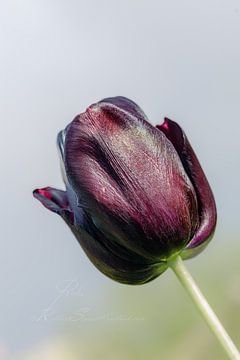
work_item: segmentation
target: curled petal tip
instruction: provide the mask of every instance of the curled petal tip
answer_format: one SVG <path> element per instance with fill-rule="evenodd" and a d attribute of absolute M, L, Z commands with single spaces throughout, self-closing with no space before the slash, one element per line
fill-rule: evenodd
<path fill-rule="evenodd" d="M 159 126 L 156 127 L 164 128 L 167 132 L 169 129 L 169 121 L 172 121 L 166 117 L 165 116 L 163 124 Z"/>
<path fill-rule="evenodd" d="M 35 189 L 33 192 L 33 196 L 37 198 L 40 196 L 42 196 L 50 200 L 51 199 L 51 195 L 50 192 L 49 192 L 47 187 L 45 188 L 39 189 Z"/>
<path fill-rule="evenodd" d="M 44 187 L 46 188 L 36 189 L 33 192 L 33 196 L 42 203 L 44 207 L 53 212 L 56 213 L 73 222 L 73 214 L 69 206 L 69 203 L 68 198 L 66 192 L 61 190 L 49 187 Z"/>

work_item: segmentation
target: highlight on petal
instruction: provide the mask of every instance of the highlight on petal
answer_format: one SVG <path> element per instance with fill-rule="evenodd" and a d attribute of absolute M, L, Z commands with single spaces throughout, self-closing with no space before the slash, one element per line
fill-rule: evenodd
<path fill-rule="evenodd" d="M 147 117 L 143 111 L 136 103 L 129 99 L 125 97 L 121 96 L 115 96 L 117 97 L 106 98 L 100 101 L 98 104 L 104 104 L 102 103 L 109 104 L 110 104 L 138 118 L 140 118 L 143 120 L 148 121 Z"/>
<path fill-rule="evenodd" d="M 197 196 L 199 220 L 198 226 L 191 240 L 181 254 L 182 258 L 189 258 L 194 256 L 204 249 L 213 236 L 216 225 L 217 217 L 216 206 L 213 194 L 207 179 L 195 154 L 184 132 L 177 123 L 165 117 L 165 120 L 163 124 L 156 127 L 162 131 L 174 146 L 182 162 L 186 172 L 194 187 Z"/>
<path fill-rule="evenodd" d="M 60 166 L 62 178 L 66 186 L 68 181 L 67 180 L 65 168 L 64 161 L 64 149 L 65 145 L 66 129 L 60 131 L 57 136 L 57 146 L 60 162 Z"/>
<path fill-rule="evenodd" d="M 64 148 L 65 144 L 66 130 L 63 130 L 59 132 L 57 136 L 57 147 L 60 153 L 61 158 L 63 159 L 64 157 Z"/>
<path fill-rule="evenodd" d="M 33 191 L 33 196 L 40 201 L 43 205 L 45 207 L 49 210 L 58 214 L 65 218 L 72 223 L 73 221 L 73 214 L 69 206 L 68 197 L 67 198 L 67 193 L 64 191 L 49 187 L 44 187 L 46 188 L 37 189 Z"/>

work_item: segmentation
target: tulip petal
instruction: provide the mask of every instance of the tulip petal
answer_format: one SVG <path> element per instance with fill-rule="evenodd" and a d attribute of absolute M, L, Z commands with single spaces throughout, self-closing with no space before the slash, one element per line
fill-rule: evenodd
<path fill-rule="evenodd" d="M 80 208 L 77 208 L 77 204 L 74 204 L 74 198 L 70 199 L 71 207 L 75 208 L 75 214 L 78 214 L 74 218 L 70 208 L 68 200 L 69 192 L 67 192 L 49 187 L 38 189 L 33 192 L 35 198 L 36 198 L 48 209 L 62 216 L 62 217 L 70 228 L 85 252 L 91 261 L 102 273 L 116 281 L 128 284 L 143 284 L 153 279 L 165 271 L 167 267 L 166 263 L 159 263 L 155 264 L 147 262 L 147 260 L 136 255 L 118 246 L 105 238 L 103 234 L 97 229 L 89 216 L 83 214 Z M 81 221 L 79 221 L 79 213 L 81 216 Z"/>
<path fill-rule="evenodd" d="M 65 218 L 67 218 L 72 224 L 73 220 L 73 214 L 69 206 L 69 202 L 68 200 L 67 193 L 64 191 L 49 187 L 46 187 L 41 189 L 37 189 L 33 191 L 33 196 L 41 202 L 47 209 L 60 215 Z"/>
<path fill-rule="evenodd" d="M 198 204 L 199 224 L 191 240 L 181 254 L 183 258 L 189 258 L 194 256 L 204 249 L 213 236 L 216 225 L 217 215 L 216 210 L 216 206 L 213 194 L 207 179 L 195 154 L 184 132 L 177 123 L 169 119 L 166 118 L 163 124 L 156 127 L 161 130 L 171 142 L 174 146 L 182 162 L 186 172 L 194 187 L 197 197 Z"/>
<path fill-rule="evenodd" d="M 119 244 L 146 258 L 161 261 L 183 248 L 189 240 L 196 222 L 196 202 L 194 189 L 173 146 L 162 133 L 146 121 L 144 115 L 140 116 L 138 106 L 125 98 L 106 99 L 89 107 L 86 112 L 76 117 L 68 128 L 66 133 L 64 161 L 68 180 L 78 197 L 78 202 L 85 212 L 97 220 L 97 225 L 102 232 L 112 238 Z"/>
<path fill-rule="evenodd" d="M 121 96 L 117 96 L 117 97 L 106 98 L 100 101 L 99 104 L 106 103 L 106 104 L 110 104 L 116 107 L 117 108 L 119 108 L 132 115 L 143 120 L 148 121 L 147 117 L 143 111 L 136 103 L 129 99 L 125 97 Z"/>
<path fill-rule="evenodd" d="M 168 268 L 167 264 L 163 262 L 153 263 L 147 262 L 146 259 L 138 257 L 137 255 L 128 251 L 123 248 L 118 246 L 113 242 L 107 240 L 104 236 L 91 222 L 90 217 L 85 220 L 85 228 L 72 225 L 67 222 L 82 248 L 90 260 L 103 274 L 116 281 L 127 284 L 138 285 L 146 283 L 152 280 L 164 272 Z"/>

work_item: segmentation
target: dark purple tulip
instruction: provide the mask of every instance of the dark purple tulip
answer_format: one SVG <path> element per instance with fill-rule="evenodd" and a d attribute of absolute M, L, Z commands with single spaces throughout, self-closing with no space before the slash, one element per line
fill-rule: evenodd
<path fill-rule="evenodd" d="M 167 269 L 169 258 L 180 253 L 184 259 L 194 256 L 205 247 L 213 235 L 216 224 L 216 207 L 211 189 L 195 154 L 185 134 L 176 122 L 166 119 L 162 125 L 155 127 L 150 124 L 142 110 L 133 102 L 123 97 L 107 98 L 92 105 L 83 113 L 77 116 L 57 137 L 62 163 L 62 170 L 66 188 L 66 192 L 48 187 L 34 191 L 34 195 L 48 209 L 62 216 L 95 266 L 106 275 L 117 281 L 130 284 L 140 284 L 150 281 Z"/>

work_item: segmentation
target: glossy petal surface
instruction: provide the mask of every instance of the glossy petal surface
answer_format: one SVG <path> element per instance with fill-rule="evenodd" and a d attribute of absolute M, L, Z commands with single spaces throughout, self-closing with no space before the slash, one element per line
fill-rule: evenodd
<path fill-rule="evenodd" d="M 107 99 L 89 107 L 86 112 L 77 116 L 67 129 L 65 143 L 65 163 L 67 178 L 77 195 L 79 204 L 92 219 L 96 226 L 112 241 L 148 259 L 162 260 L 180 249 L 189 241 L 197 220 L 197 207 L 195 191 L 186 173 L 174 147 L 165 135 L 147 122 L 143 113 L 135 104 L 122 98 L 111 99 L 110 103 Z"/>

